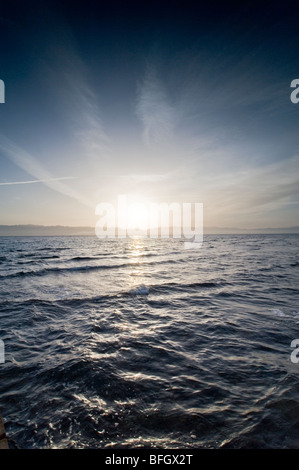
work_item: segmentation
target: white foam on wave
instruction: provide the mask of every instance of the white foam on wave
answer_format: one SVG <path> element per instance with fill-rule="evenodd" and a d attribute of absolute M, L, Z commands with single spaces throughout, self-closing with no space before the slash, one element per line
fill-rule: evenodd
<path fill-rule="evenodd" d="M 277 315 L 280 316 L 286 316 L 284 312 L 279 309 L 272 309 L 272 312 Z"/>
<path fill-rule="evenodd" d="M 141 286 L 140 286 L 136 288 L 131 290 L 130 293 L 134 295 L 148 295 L 149 293 L 149 292 L 148 288 L 144 285 L 143 285 Z"/>

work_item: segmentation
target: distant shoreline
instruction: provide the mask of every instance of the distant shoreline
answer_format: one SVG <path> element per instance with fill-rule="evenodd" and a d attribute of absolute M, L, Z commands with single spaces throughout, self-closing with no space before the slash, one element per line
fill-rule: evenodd
<path fill-rule="evenodd" d="M 47 236 L 45 237 L 54 236 L 92 236 L 96 237 L 95 228 L 93 227 L 81 227 L 61 226 L 25 225 L 0 225 L 0 237 L 11 236 Z M 254 235 L 261 234 L 299 234 L 299 227 L 295 227 L 277 228 L 241 229 L 230 227 L 208 227 L 204 228 L 204 235 L 243 235 L 250 234 Z"/>

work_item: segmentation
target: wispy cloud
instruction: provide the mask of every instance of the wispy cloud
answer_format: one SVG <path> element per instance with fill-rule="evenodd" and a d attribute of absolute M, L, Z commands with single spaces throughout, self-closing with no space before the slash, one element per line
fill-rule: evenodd
<path fill-rule="evenodd" d="M 105 129 L 103 118 L 99 103 L 99 96 L 93 89 L 89 82 L 87 69 L 84 63 L 74 48 L 71 34 L 67 32 L 62 33 L 65 35 L 63 45 L 56 46 L 48 58 L 47 73 L 49 79 L 50 85 L 55 93 L 56 99 L 58 98 L 61 108 L 75 140 L 79 144 L 81 158 L 87 163 L 93 164 L 101 161 L 109 155 L 111 141 Z"/>
<path fill-rule="evenodd" d="M 1 134 L 0 139 L 0 149 L 7 158 L 19 167 L 35 178 L 40 182 L 43 182 L 45 185 L 53 190 L 65 195 L 78 201 L 83 204 L 88 206 L 92 205 L 90 201 L 83 196 L 74 189 L 62 182 L 62 180 L 69 179 L 73 179 L 73 177 L 58 177 L 54 178 L 46 168 L 32 155 Z"/>
<path fill-rule="evenodd" d="M 75 64 L 73 64 L 74 70 L 69 70 L 66 74 L 66 84 L 71 94 L 69 103 L 70 109 L 70 114 L 73 125 L 74 135 L 78 138 L 83 150 L 83 156 L 88 158 L 92 162 L 100 161 L 109 154 L 110 139 L 107 134 L 104 128 L 103 119 L 98 104 L 98 97 L 84 79 L 83 74 L 80 78 L 80 74 L 76 68 Z M 79 59 L 73 59 L 79 61 Z"/>
<path fill-rule="evenodd" d="M 155 67 L 148 64 L 144 80 L 139 90 L 136 110 L 137 114 L 143 125 L 143 136 L 144 140 L 147 145 L 164 144 L 173 139 L 176 121 L 175 110 L 171 104 L 166 92 L 161 82 L 158 77 Z"/>
<path fill-rule="evenodd" d="M 285 220 L 286 225 L 292 225 L 292 221 L 297 217 L 296 212 L 299 199 L 299 179 L 298 175 L 299 165 L 299 160 L 297 154 L 281 162 L 277 162 L 255 167 L 249 170 L 239 169 L 229 176 L 228 173 L 225 178 L 215 177 L 214 181 L 210 180 L 208 185 L 204 188 L 203 197 L 204 205 L 207 209 L 206 213 L 208 218 L 220 221 L 220 224 L 251 226 L 253 219 L 255 224 L 262 226 L 269 223 L 273 225 L 277 224 L 277 220 Z M 283 209 L 288 209 L 285 213 Z"/>
<path fill-rule="evenodd" d="M 299 179 L 298 175 L 299 167 L 299 160 L 297 155 L 292 157 L 281 162 L 272 163 L 261 168 L 256 168 L 251 171 L 249 175 L 243 174 L 237 181 L 237 185 L 239 189 L 239 197 L 235 201 L 234 206 L 249 211 L 258 208 L 270 208 L 274 207 L 278 204 L 284 205 L 299 197 Z"/>
<path fill-rule="evenodd" d="M 75 179 L 78 177 L 60 177 L 56 178 L 52 178 L 44 180 L 40 179 L 36 180 L 18 181 L 10 182 L 0 182 L 0 186 L 21 185 L 24 184 L 47 183 L 49 183 L 49 182 L 65 180 Z"/>

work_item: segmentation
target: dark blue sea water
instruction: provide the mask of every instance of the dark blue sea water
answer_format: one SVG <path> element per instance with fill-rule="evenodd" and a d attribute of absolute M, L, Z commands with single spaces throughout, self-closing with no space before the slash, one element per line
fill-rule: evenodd
<path fill-rule="evenodd" d="M 134 448 L 139 447 L 184 448 L 299 448 L 299 364 L 291 362 L 291 340 L 299 338 L 298 235 L 206 235 L 201 250 L 185 250 L 181 240 L 102 240 L 91 237 L 0 237 L 0 339 L 5 343 L 5 362 L 0 364 L 0 405 L 11 447 L 28 448 Z"/>

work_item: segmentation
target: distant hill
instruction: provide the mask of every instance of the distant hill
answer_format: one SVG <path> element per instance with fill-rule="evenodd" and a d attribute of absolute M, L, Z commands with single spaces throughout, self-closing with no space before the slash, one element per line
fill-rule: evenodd
<path fill-rule="evenodd" d="M 0 236 L 95 236 L 95 227 L 80 227 L 61 226 L 25 225 L 0 225 Z M 294 227 L 278 228 L 241 229 L 230 227 L 204 227 L 204 234 L 270 234 L 299 233 L 299 226 Z"/>
<path fill-rule="evenodd" d="M 58 226 L 28 225 L 0 225 L 0 236 L 80 236 L 95 235 L 95 231 L 94 227 L 80 227 Z"/>
<path fill-rule="evenodd" d="M 233 227 L 204 227 L 204 234 L 276 234 L 299 233 L 299 226 L 293 226 L 295 227 L 273 228 L 260 228 L 248 229 L 244 229 Z"/>

